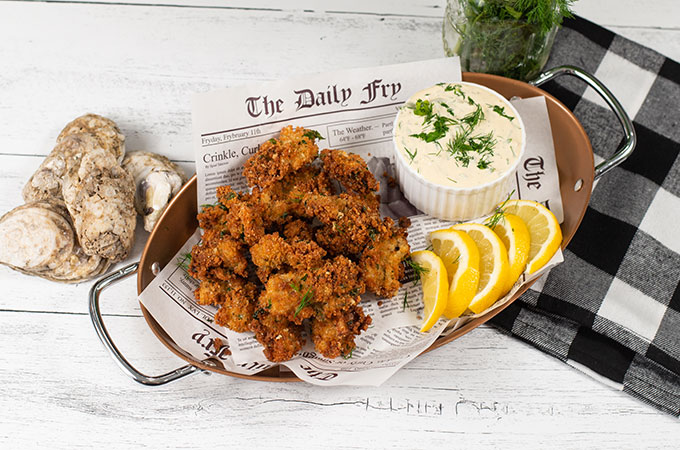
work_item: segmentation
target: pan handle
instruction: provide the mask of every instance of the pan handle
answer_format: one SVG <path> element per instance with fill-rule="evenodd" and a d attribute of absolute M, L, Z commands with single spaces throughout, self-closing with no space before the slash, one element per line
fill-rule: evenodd
<path fill-rule="evenodd" d="M 595 181 L 607 172 L 621 163 L 628 158 L 635 148 L 637 141 L 636 134 L 632 122 L 624 109 L 620 103 L 607 87 L 595 77 L 582 69 L 574 66 L 557 66 L 542 73 L 535 79 L 528 83 L 537 87 L 561 75 L 569 75 L 574 76 L 582 80 L 599 94 L 608 105 L 614 113 L 622 126 L 625 136 L 625 140 L 622 146 L 609 158 L 599 164 L 595 168 Z"/>
<path fill-rule="evenodd" d="M 200 368 L 189 364 L 167 373 L 159 376 L 147 376 L 137 370 L 127 361 L 114 344 L 103 322 L 99 304 L 99 298 L 102 291 L 111 285 L 137 272 L 139 262 L 124 267 L 117 271 L 97 281 L 91 289 L 89 295 L 89 314 L 96 332 L 100 340 L 104 346 L 109 352 L 122 371 L 139 383 L 149 386 L 159 386 L 195 373 L 202 372 Z"/>

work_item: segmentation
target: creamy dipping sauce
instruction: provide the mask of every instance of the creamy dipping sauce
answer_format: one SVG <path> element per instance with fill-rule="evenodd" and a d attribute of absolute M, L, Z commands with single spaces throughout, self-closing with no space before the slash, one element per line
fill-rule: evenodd
<path fill-rule="evenodd" d="M 521 151 L 523 135 L 521 121 L 507 101 L 489 91 L 478 86 L 464 83 L 442 83 L 412 95 L 399 112 L 394 131 L 395 142 L 407 165 L 430 182 L 445 186 L 465 188 L 483 185 L 499 178 L 513 167 Z"/>

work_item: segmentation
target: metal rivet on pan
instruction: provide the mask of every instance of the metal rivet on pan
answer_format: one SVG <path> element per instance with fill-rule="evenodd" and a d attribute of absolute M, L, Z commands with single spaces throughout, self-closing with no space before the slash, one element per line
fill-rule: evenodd
<path fill-rule="evenodd" d="M 155 277 L 160 271 L 160 266 L 158 262 L 154 262 L 153 264 L 152 262 L 151 269 L 152 273 Z"/>
<path fill-rule="evenodd" d="M 579 191 L 580 191 L 583 185 L 583 181 L 582 179 L 578 179 L 575 184 L 574 187 L 574 191 L 578 192 Z"/>

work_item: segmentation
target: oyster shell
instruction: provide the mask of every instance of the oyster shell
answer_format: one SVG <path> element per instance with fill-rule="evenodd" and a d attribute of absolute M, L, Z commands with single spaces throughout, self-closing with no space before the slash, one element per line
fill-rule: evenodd
<path fill-rule="evenodd" d="M 94 148 L 100 147 L 112 153 L 120 164 L 125 154 L 125 137 L 112 120 L 95 114 L 87 114 L 75 119 L 65 126 L 59 135 L 55 147 L 45 159 L 23 188 L 22 195 L 25 201 L 29 202 L 53 198 L 62 198 L 61 187 L 62 179 L 67 171 L 68 159 L 78 158 L 80 154 Z"/>
<path fill-rule="evenodd" d="M 135 207 L 137 211 L 144 219 L 144 227 L 148 232 L 152 230 L 171 199 L 180 189 L 187 180 L 186 176 L 181 168 L 164 156 L 149 152 L 135 151 L 127 154 L 123 161 L 122 165 L 132 176 L 136 185 L 135 196 Z"/>
<path fill-rule="evenodd" d="M 83 134 L 77 134 L 68 136 L 60 140 L 52 151 L 45 159 L 23 188 L 22 195 L 24 199 L 27 203 L 41 200 L 58 199 L 62 199 L 62 181 L 68 169 L 68 166 L 73 164 L 81 155 L 94 149 L 100 147 L 99 141 L 93 135 L 87 133 Z"/>
<path fill-rule="evenodd" d="M 133 245 L 136 214 L 134 207 L 134 181 L 127 171 L 122 168 L 112 153 L 99 147 L 84 153 L 71 164 L 67 164 L 68 168 L 62 187 L 63 198 L 70 214 L 81 246 L 87 255 L 97 255 L 116 262 L 127 257 Z"/>
<path fill-rule="evenodd" d="M 66 137 L 75 134 L 89 133 L 95 136 L 101 147 L 110 152 L 114 155 L 120 164 L 125 154 L 125 137 L 120 131 L 115 122 L 105 117 L 89 113 L 75 119 L 66 125 L 57 138 L 57 144 Z"/>
<path fill-rule="evenodd" d="M 23 273 L 56 281 L 72 283 L 82 281 L 103 273 L 110 266 L 110 261 L 98 256 L 87 256 L 78 245 L 68 212 L 64 206 L 53 202 L 39 201 L 20 206 L 5 214 L 0 220 L 0 263 Z"/>
<path fill-rule="evenodd" d="M 75 241 L 74 232 L 68 220 L 60 214 L 56 212 L 46 202 L 36 202 L 17 207 L 5 214 L 0 220 L 0 263 L 29 271 L 47 270 L 59 265 L 68 258 L 74 249 Z"/>

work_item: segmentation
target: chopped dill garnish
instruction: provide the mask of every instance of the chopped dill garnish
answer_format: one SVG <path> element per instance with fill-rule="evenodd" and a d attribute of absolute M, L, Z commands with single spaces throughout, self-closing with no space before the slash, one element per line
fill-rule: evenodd
<path fill-rule="evenodd" d="M 468 104 L 473 105 L 475 105 L 480 106 L 474 101 L 475 100 L 471 98 L 473 97 L 468 96 L 467 101 L 468 99 Z"/>
<path fill-rule="evenodd" d="M 192 256 L 190 252 L 182 254 L 178 257 L 177 258 L 177 266 L 184 270 L 184 271 L 188 271 Z"/>
<path fill-rule="evenodd" d="M 485 169 L 489 169 L 490 167 L 490 161 L 486 160 L 483 156 L 477 163 L 477 168 L 484 170 Z"/>
<path fill-rule="evenodd" d="M 414 160 L 417 154 L 417 149 L 413 152 L 411 152 L 408 148 L 404 146 L 404 149 L 407 153 L 410 159 L 409 164 L 411 164 Z"/>
<path fill-rule="evenodd" d="M 477 164 L 477 168 L 484 169 L 489 168 L 491 162 L 487 159 L 493 155 L 493 149 L 496 143 L 492 132 L 485 135 L 480 135 L 469 137 L 472 128 L 463 128 L 457 131 L 456 136 L 447 143 L 447 150 L 454 158 L 458 164 L 467 168 L 473 157 L 469 152 L 477 152 L 479 155 L 479 160 Z"/>
<path fill-rule="evenodd" d="M 423 140 L 428 143 L 438 141 L 436 140 L 440 139 L 445 136 L 449 129 L 448 124 L 454 122 L 453 119 L 435 114 L 433 117 L 435 118 L 432 124 L 433 128 L 433 131 L 427 132 L 423 132 L 416 134 L 412 134 L 409 136 L 418 138 Z"/>
<path fill-rule="evenodd" d="M 478 125 L 480 121 L 484 119 L 484 114 L 481 105 L 477 105 L 475 111 L 467 115 L 460 120 L 467 124 L 472 128 Z"/>
<path fill-rule="evenodd" d="M 455 95 L 465 98 L 465 94 L 462 91 L 462 86 L 460 85 L 454 85 L 452 86 L 450 85 L 445 88 L 445 91 L 453 91 Z"/>
<path fill-rule="evenodd" d="M 408 291 L 405 291 L 405 293 L 403 301 L 403 311 L 409 306 L 408 303 L 407 299 Z"/>
<path fill-rule="evenodd" d="M 405 260 L 405 263 L 412 268 L 415 276 L 415 281 L 417 285 L 419 281 L 420 281 L 422 274 L 426 273 L 430 270 L 418 263 L 409 258 L 409 259 Z"/>
<path fill-rule="evenodd" d="M 300 302 L 295 311 L 294 316 L 297 316 L 300 311 L 311 302 L 313 295 L 311 288 L 308 288 L 304 295 L 302 297 Z"/>
<path fill-rule="evenodd" d="M 267 141 L 272 144 L 276 144 L 277 143 L 276 139 L 272 138 Z"/>
<path fill-rule="evenodd" d="M 447 177 L 448 180 L 454 183 L 457 183 L 457 181 L 449 177 Z"/>
<path fill-rule="evenodd" d="M 315 140 L 313 139 L 323 140 L 325 139 L 318 131 L 314 130 L 308 130 L 307 132 L 302 135 L 310 139 Z"/>
<path fill-rule="evenodd" d="M 496 227 L 505 216 L 505 207 L 507 203 L 510 199 L 513 194 L 514 194 L 515 190 L 513 189 L 508 195 L 506 199 L 499 205 L 494 208 L 494 214 L 483 224 L 492 229 Z"/>
<path fill-rule="evenodd" d="M 266 312 L 264 308 L 261 307 L 254 311 L 254 312 L 252 316 L 254 319 L 258 319 L 260 315 Z"/>
<path fill-rule="evenodd" d="M 353 350 L 355 349 L 352 349 L 348 354 L 344 354 L 342 355 L 343 359 L 348 360 L 346 359 L 350 359 L 352 358 Z"/>
<path fill-rule="evenodd" d="M 202 209 L 217 207 L 221 209 L 226 211 L 228 209 L 219 201 L 212 204 L 204 204 L 200 205 Z M 227 196 L 226 200 L 230 200 L 234 198 L 236 194 L 232 192 Z"/>
<path fill-rule="evenodd" d="M 453 110 L 449 105 L 444 102 L 440 102 L 440 103 L 447 111 L 452 117 L 456 115 L 455 114 Z"/>
<path fill-rule="evenodd" d="M 464 167 L 468 167 L 470 161 L 472 157 L 467 153 L 472 148 L 467 143 L 469 132 L 469 130 L 461 129 L 456 132 L 456 136 L 447 143 L 447 150 L 456 161 L 458 163 Z"/>
<path fill-rule="evenodd" d="M 500 115 L 501 116 L 506 118 L 513 122 L 514 118 L 515 117 L 507 115 L 504 110 L 506 108 L 495 105 L 493 107 L 493 111 Z"/>

